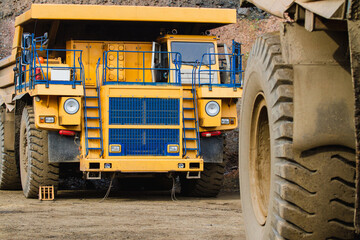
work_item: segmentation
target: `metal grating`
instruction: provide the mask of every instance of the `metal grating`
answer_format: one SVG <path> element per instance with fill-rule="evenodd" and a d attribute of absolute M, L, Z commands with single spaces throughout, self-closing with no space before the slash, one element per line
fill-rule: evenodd
<path fill-rule="evenodd" d="M 179 125 L 180 119 L 180 100 L 178 99 L 147 98 L 113 98 L 109 98 L 109 103 L 110 107 L 109 114 L 109 124 L 128 125 Z"/>
<path fill-rule="evenodd" d="M 167 146 L 170 144 L 175 144 L 179 145 L 179 129 L 109 129 L 109 144 L 121 144 L 121 153 L 109 153 L 110 156 L 173 156 L 179 156 L 179 153 L 167 153 Z"/>

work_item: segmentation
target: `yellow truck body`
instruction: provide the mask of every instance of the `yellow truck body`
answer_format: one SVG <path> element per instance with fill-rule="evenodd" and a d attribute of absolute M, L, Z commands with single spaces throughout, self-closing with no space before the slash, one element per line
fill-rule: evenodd
<path fill-rule="evenodd" d="M 235 10 L 218 9 L 172 8 L 149 7 L 74 5 L 39 5 L 33 4 L 30 10 L 16 18 L 15 34 L 12 55 L 0 62 L 0 92 L 7 114 L 21 115 L 20 111 L 32 111 L 36 128 L 48 135 L 48 162 L 56 164 L 72 162 L 79 162 L 80 170 L 87 174 L 88 178 L 100 178 L 102 173 L 148 173 L 187 174 L 187 179 L 192 173 L 197 179 L 205 169 L 204 164 L 223 162 L 210 151 L 205 158 L 200 149 L 201 135 L 207 136 L 220 135 L 222 131 L 235 129 L 238 123 L 236 103 L 241 94 L 241 60 L 240 45 L 231 53 L 218 51 L 217 37 L 206 34 L 208 29 L 236 22 Z M 21 168 L 26 156 L 21 157 L 21 146 L 18 163 Z M 222 140 L 217 136 L 216 145 L 222 147 Z M 213 143 L 204 144 L 204 153 Z M 14 128 L 22 128 L 15 121 Z M 34 29 L 39 36 L 29 32 Z M 14 146 L 19 141 L 15 135 Z M 60 154 L 69 149 L 69 154 Z M 223 77 L 223 72 L 230 77 Z M 186 62 L 192 57 L 192 62 Z"/>

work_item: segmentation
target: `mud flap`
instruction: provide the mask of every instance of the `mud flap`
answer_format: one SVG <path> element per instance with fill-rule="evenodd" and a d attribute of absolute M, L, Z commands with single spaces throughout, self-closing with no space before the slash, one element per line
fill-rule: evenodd
<path fill-rule="evenodd" d="M 80 162 L 79 158 L 80 154 L 79 145 L 75 144 L 74 137 L 70 136 L 62 136 L 57 132 L 52 131 L 48 131 L 48 148 L 49 162 L 57 163 L 68 162 Z"/>
<path fill-rule="evenodd" d="M 14 151 L 15 149 L 15 124 L 14 120 L 15 116 L 14 111 L 12 112 L 8 112 L 5 108 L 2 112 L 1 117 L 1 119 L 4 124 L 4 147 L 5 151 Z"/>
<path fill-rule="evenodd" d="M 223 150 L 224 138 L 222 136 L 218 136 L 214 137 L 200 138 L 201 154 L 204 160 L 204 163 L 222 163 L 223 161 Z"/>

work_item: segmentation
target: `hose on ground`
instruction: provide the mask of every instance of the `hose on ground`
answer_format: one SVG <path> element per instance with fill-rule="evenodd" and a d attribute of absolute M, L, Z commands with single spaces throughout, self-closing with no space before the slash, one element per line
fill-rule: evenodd
<path fill-rule="evenodd" d="M 177 201 L 176 194 L 176 180 L 174 176 L 172 174 L 171 178 L 172 176 L 173 185 L 171 191 L 171 197 L 172 201 Z"/>
<path fill-rule="evenodd" d="M 111 179 L 108 190 L 107 191 L 105 195 L 102 200 L 99 201 L 102 202 L 107 199 L 110 193 L 112 185 L 113 179 L 115 178 L 115 174 L 117 173 L 114 172 L 111 178 Z"/>

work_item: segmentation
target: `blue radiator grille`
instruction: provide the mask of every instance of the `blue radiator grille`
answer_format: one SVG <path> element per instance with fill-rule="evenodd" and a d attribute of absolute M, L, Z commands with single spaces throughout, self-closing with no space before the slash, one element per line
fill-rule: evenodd
<path fill-rule="evenodd" d="M 180 100 L 178 99 L 145 98 L 113 98 L 109 98 L 109 103 L 110 107 L 109 114 L 109 124 L 128 125 L 179 125 L 180 119 Z"/>
<path fill-rule="evenodd" d="M 121 144 L 121 153 L 109 153 L 110 156 L 147 156 L 179 156 L 179 153 L 167 153 L 167 146 L 170 144 L 175 144 L 179 145 L 179 129 L 109 129 L 109 144 Z"/>

